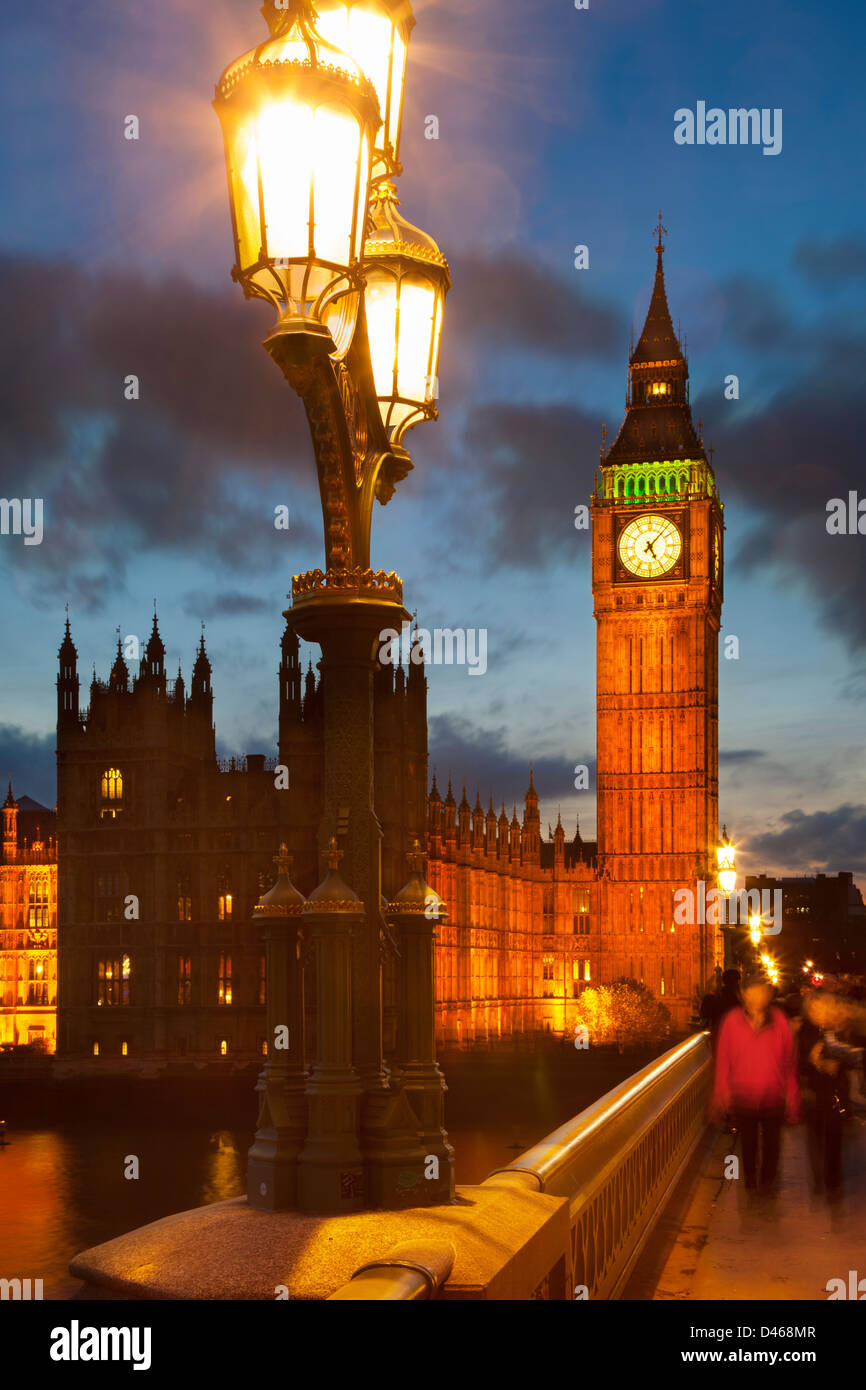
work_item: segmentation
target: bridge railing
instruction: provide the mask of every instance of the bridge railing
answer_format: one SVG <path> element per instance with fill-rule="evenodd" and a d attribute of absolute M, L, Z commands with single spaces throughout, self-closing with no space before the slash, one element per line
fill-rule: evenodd
<path fill-rule="evenodd" d="M 516 1297 L 607 1300 L 619 1297 L 677 1182 L 706 1129 L 710 1068 L 709 1033 L 695 1034 L 650 1063 L 509 1164 L 492 1172 L 481 1186 L 508 1195 L 509 1187 L 547 1194 L 568 1203 L 568 1225 L 560 1221 L 546 1261 Z M 455 1262 L 455 1246 L 417 1240 L 388 1251 L 384 1257 L 361 1267 L 351 1282 L 330 1296 L 340 1300 L 414 1300 L 453 1296 L 446 1287 Z M 458 1246 L 464 1234 L 456 1226 L 446 1234 Z"/>
<path fill-rule="evenodd" d="M 696 1034 L 659 1057 L 505 1167 L 492 1173 L 486 1182 L 512 1180 L 569 1200 L 571 1244 L 571 1285 L 586 1290 L 589 1299 L 615 1299 L 620 1295 L 660 1214 L 706 1128 L 706 1112 L 710 1074 L 709 1033 Z"/>

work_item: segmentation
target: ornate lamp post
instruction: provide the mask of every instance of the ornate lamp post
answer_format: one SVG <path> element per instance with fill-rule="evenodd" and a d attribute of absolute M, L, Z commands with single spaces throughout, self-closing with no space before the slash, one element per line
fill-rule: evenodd
<path fill-rule="evenodd" d="M 344 1010 L 344 1018 L 326 1020 L 330 1037 L 350 1040 L 348 1054 L 334 1041 L 334 1057 L 318 1055 L 315 1085 L 307 1080 L 309 1124 L 299 1163 L 299 1201 L 304 1210 L 345 1211 L 362 1205 L 405 1206 L 411 1175 L 424 1159 L 411 1107 L 384 1064 L 383 1049 L 382 959 L 396 944 L 382 911 L 380 827 L 373 799 L 373 680 L 381 631 L 408 620 L 397 575 L 370 569 L 370 527 L 374 499 L 385 505 L 413 465 L 402 440 L 411 425 L 436 415 L 436 376 L 448 267 L 433 241 L 400 218 L 390 177 L 396 175 L 411 8 L 398 0 L 288 0 L 284 7 L 266 0 L 270 38 L 228 67 L 217 85 L 214 104 L 223 128 L 236 261 L 232 274 L 248 296 L 268 299 L 278 315 L 264 346 L 304 402 L 314 447 L 324 524 L 325 568 L 292 578 L 292 606 L 284 615 L 299 637 L 320 644 L 324 715 L 324 808 L 317 838 L 334 874 L 337 852 L 344 900 L 359 905 L 334 914 L 314 891 L 318 970 L 317 1007 Z M 340 1087 L 346 1092 L 341 1113 L 360 1117 L 346 1130 L 325 1132 L 340 1106 Z M 319 1183 L 310 1173 L 325 1152 L 327 1173 Z M 339 922 L 340 950 L 331 940 Z M 420 1185 L 433 1198 L 435 1184 Z"/>

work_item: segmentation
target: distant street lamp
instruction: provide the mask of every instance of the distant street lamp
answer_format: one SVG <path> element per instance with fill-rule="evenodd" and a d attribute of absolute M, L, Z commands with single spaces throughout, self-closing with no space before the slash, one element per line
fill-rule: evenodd
<path fill-rule="evenodd" d="M 749 933 L 752 944 L 756 949 L 759 947 L 762 937 L 762 918 L 758 915 L 749 918 Z"/>
<path fill-rule="evenodd" d="M 736 887 L 735 848 L 728 835 L 727 827 L 723 825 L 721 837 L 716 849 L 717 869 L 717 880 L 720 888 L 727 901 Z M 724 969 L 730 969 L 733 963 L 733 943 L 730 931 L 730 922 L 722 926 Z"/>
<path fill-rule="evenodd" d="M 305 405 L 315 454 L 324 524 L 325 567 L 292 578 L 292 606 L 284 615 L 297 636 L 320 644 L 324 719 L 323 813 L 317 843 L 330 871 L 302 909 L 316 950 L 317 1056 L 305 1087 L 309 1126 L 302 1142 L 295 1119 L 269 1123 L 257 1137 L 249 1201 L 271 1207 L 297 1200 L 303 1210 L 329 1212 L 405 1206 L 407 1183 L 421 1202 L 448 1201 L 453 1193 L 453 1157 L 442 1126 L 444 1081 L 428 1048 L 421 1060 L 398 1048 L 397 1083 L 383 1060 L 382 962 L 402 938 L 422 978 L 400 986 L 412 992 L 412 1018 L 421 1007 L 418 993 L 435 987 L 427 958 L 403 909 L 382 903 L 381 827 L 373 804 L 373 689 L 381 632 L 409 620 L 398 575 L 369 568 L 372 502 L 386 503 L 413 465 L 403 440 L 411 426 L 437 415 L 437 372 L 448 267 L 434 240 L 401 218 L 392 179 L 400 173 L 399 146 L 408 43 L 415 20 L 405 0 L 264 0 L 270 37 L 228 67 L 217 84 L 214 104 L 223 130 L 235 252 L 233 274 L 247 297 L 268 299 L 278 317 L 264 345 Z M 298 1075 L 275 1058 L 263 1081 L 263 1113 L 291 1085 L 295 1105 Z M 284 943 L 294 926 L 270 925 L 271 960 L 297 959 Z M 442 1182 L 423 1181 L 424 1159 L 441 1155 Z M 412 893 L 424 887 L 415 864 Z M 300 997 L 294 977 L 285 999 Z"/>
<path fill-rule="evenodd" d="M 736 848 L 729 838 L 726 825 L 722 830 L 722 835 L 716 850 L 718 870 L 717 876 L 719 885 L 726 897 L 730 896 L 736 886 L 736 877 L 735 862 Z"/>

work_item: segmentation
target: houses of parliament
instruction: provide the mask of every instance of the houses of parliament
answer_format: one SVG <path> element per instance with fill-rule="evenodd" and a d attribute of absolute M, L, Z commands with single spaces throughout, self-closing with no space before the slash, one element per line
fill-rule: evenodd
<path fill-rule="evenodd" d="M 532 770 L 521 810 L 471 804 L 462 783 L 429 786 L 424 666 L 382 666 L 374 678 L 375 805 L 383 833 L 382 887 L 389 902 L 406 880 L 406 854 L 417 839 L 427 850 L 427 880 L 448 905 L 436 941 L 437 1030 L 443 1047 L 471 1047 L 538 1032 L 570 1035 L 582 990 L 624 977 L 646 983 L 683 1028 L 721 957 L 717 928 L 674 923 L 674 893 L 714 876 L 718 821 L 718 647 L 723 585 L 723 511 L 710 461 L 691 420 L 687 360 L 673 328 L 666 296 L 660 231 L 655 280 L 645 325 L 629 359 L 626 415 L 616 439 L 601 459 L 592 500 L 592 588 L 597 629 L 597 842 L 562 827 L 544 838 Z M 275 877 L 273 859 L 282 841 L 288 845 L 295 885 L 307 895 L 320 879 L 316 837 L 322 802 L 323 732 L 322 677 L 303 665 L 289 610 L 281 642 L 277 759 L 257 753 L 227 764 L 216 759 L 211 668 L 203 635 L 188 679 L 168 676 L 157 616 L 135 675 L 119 644 L 107 679 L 93 679 L 82 711 L 76 647 L 68 620 L 58 655 L 56 815 L 10 792 L 3 810 L 3 856 L 0 865 L 0 1044 L 37 1042 L 69 1059 L 133 1059 L 157 1067 L 181 1060 L 251 1062 L 265 1050 L 265 954 L 251 910 Z M 384 962 L 386 1053 L 395 1029 L 394 983 Z"/>

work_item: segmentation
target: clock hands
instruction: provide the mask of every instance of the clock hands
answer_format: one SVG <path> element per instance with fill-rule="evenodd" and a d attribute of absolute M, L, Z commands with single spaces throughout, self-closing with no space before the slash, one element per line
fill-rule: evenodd
<path fill-rule="evenodd" d="M 649 578 L 658 577 L 672 568 L 681 552 L 681 537 L 675 526 L 657 517 L 645 517 L 629 522 L 620 535 L 619 553 L 625 567 L 638 577 Z"/>

